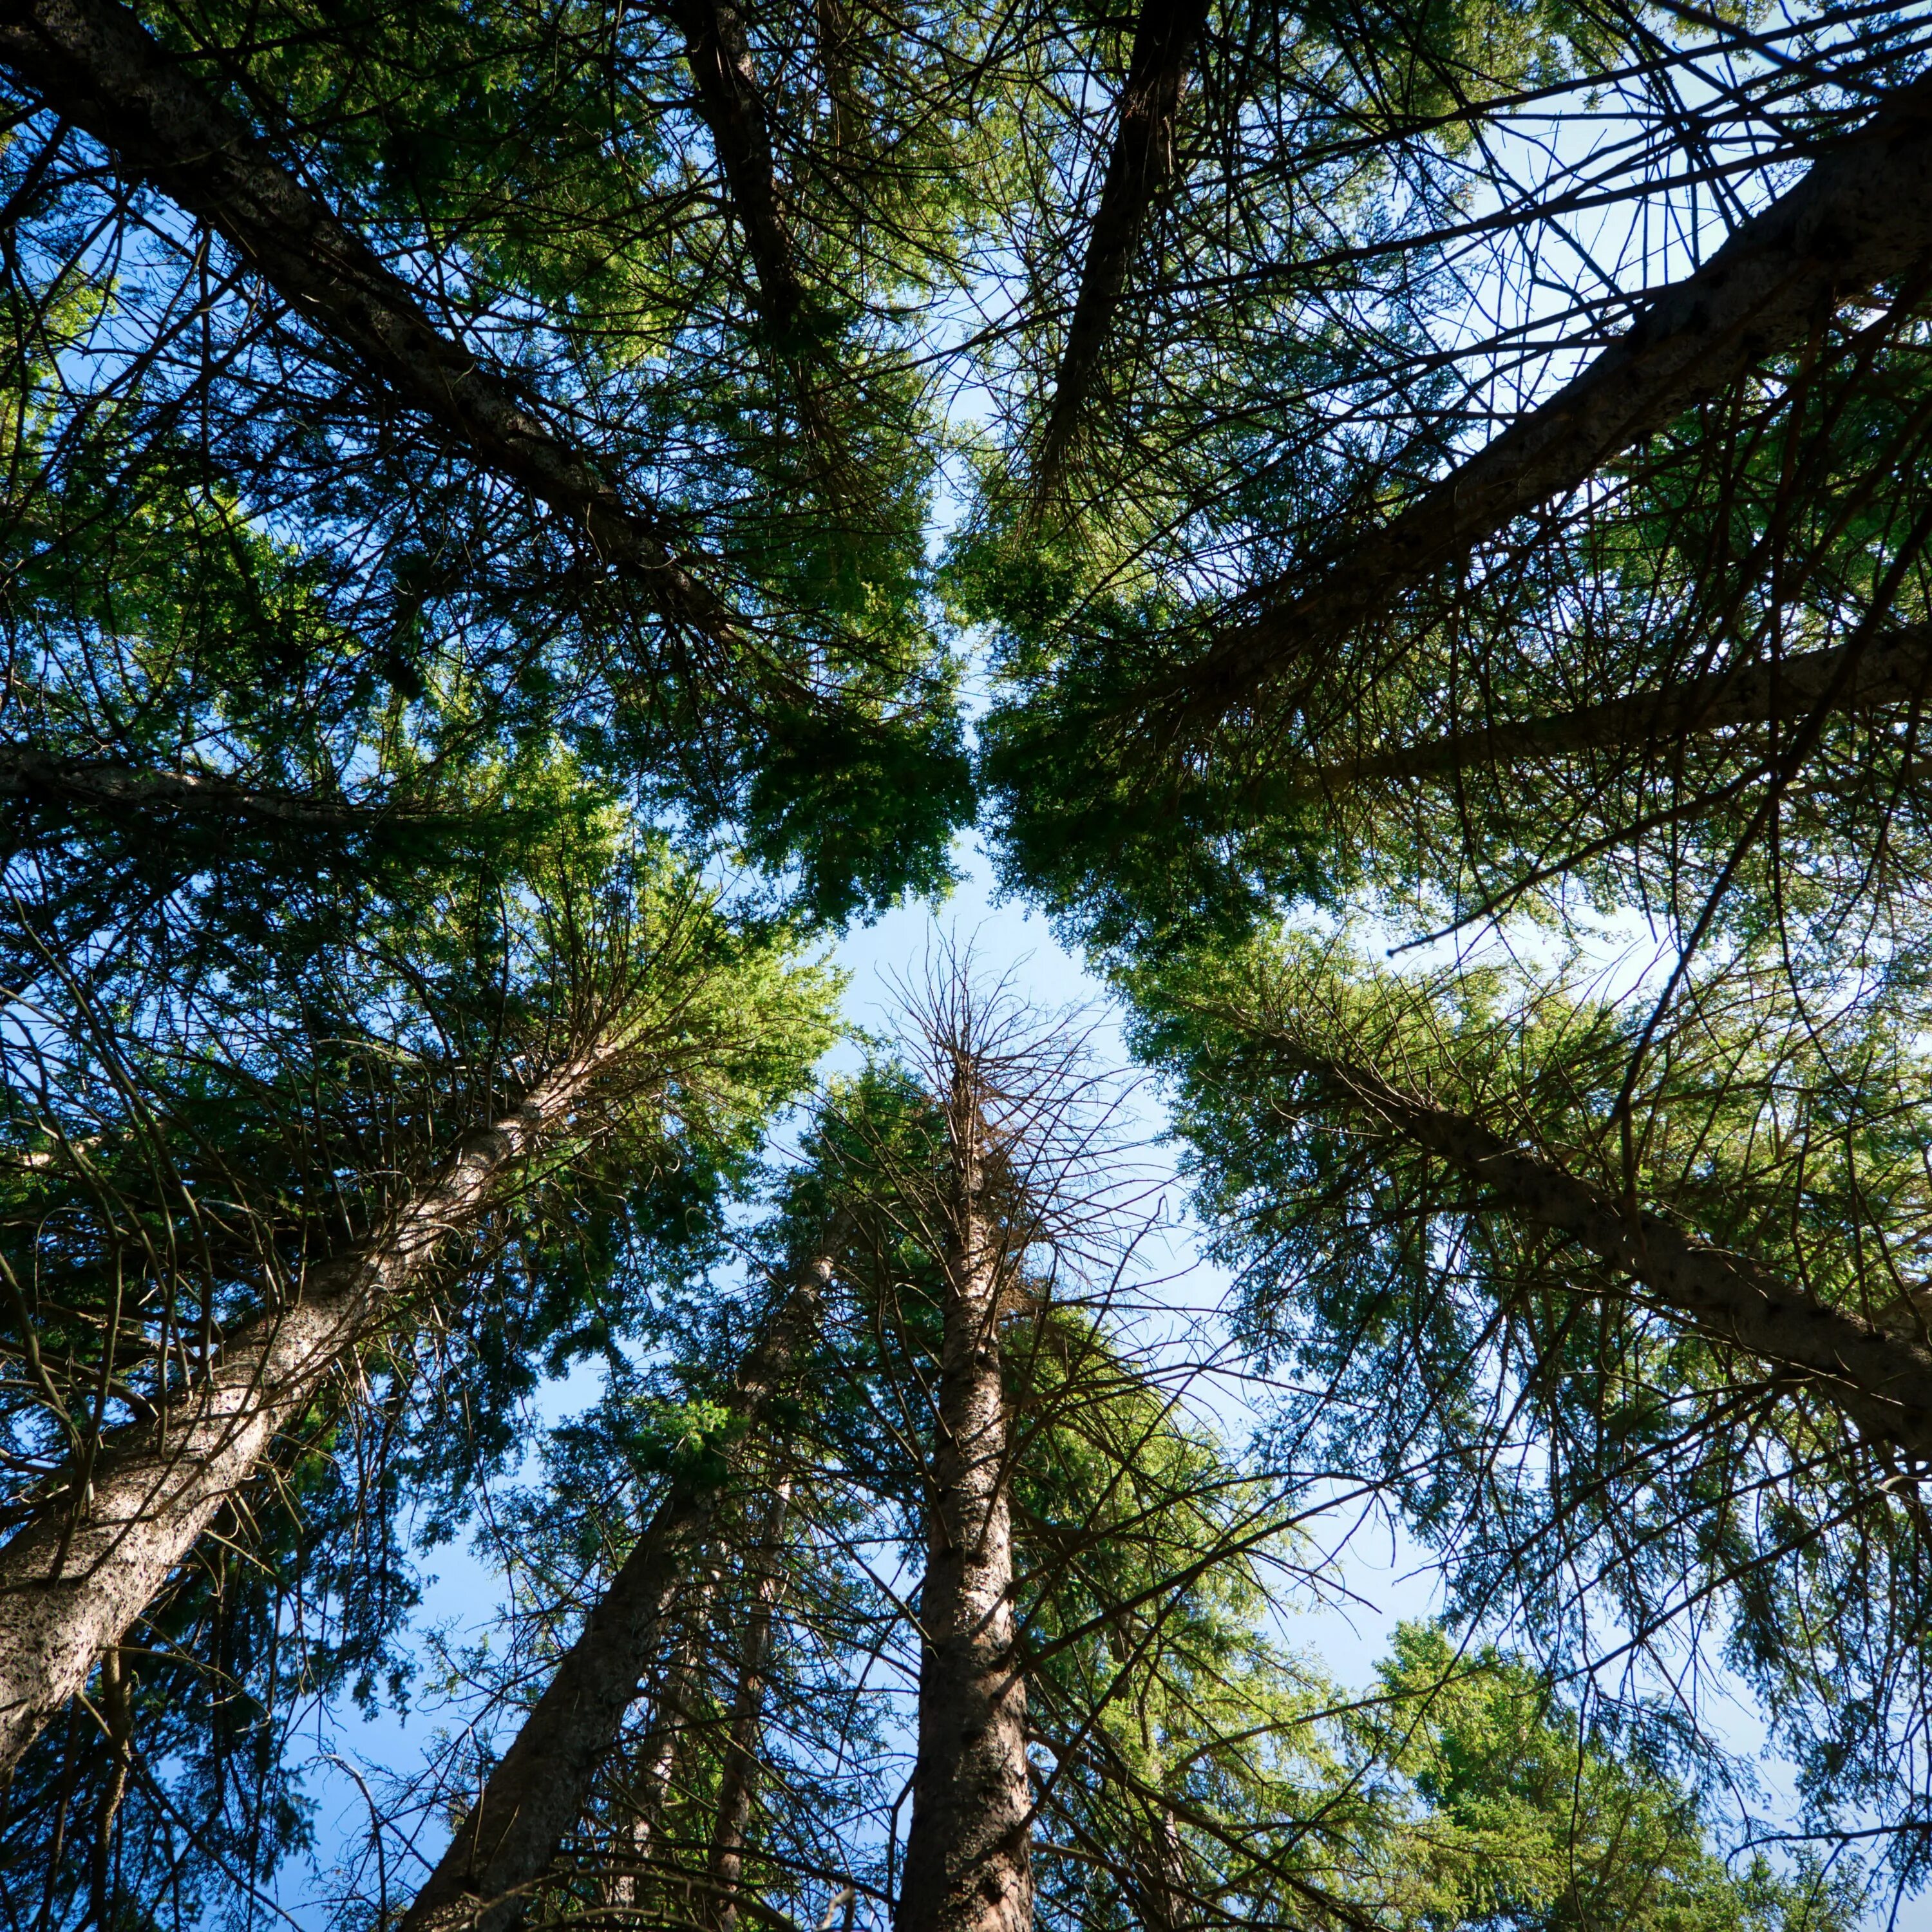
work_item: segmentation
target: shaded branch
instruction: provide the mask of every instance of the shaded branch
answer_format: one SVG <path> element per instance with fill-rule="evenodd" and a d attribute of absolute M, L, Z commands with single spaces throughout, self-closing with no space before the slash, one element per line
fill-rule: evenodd
<path fill-rule="evenodd" d="M 1309 1054 L 1278 1036 L 1275 1043 L 1324 1087 L 1370 1115 L 1399 1138 L 1440 1158 L 1478 1184 L 1496 1207 L 1562 1235 L 1640 1282 L 1666 1309 L 1708 1337 L 1737 1348 L 1810 1387 L 1873 1436 L 1894 1443 L 1916 1460 L 1932 1462 L 1932 1349 L 1924 1340 L 1827 1304 L 1752 1258 L 1689 1236 L 1655 1213 L 1622 1203 L 1546 1156 L 1511 1145 L 1480 1120 L 1401 1089 L 1366 1068 Z"/>
<path fill-rule="evenodd" d="M 0 746 L 0 799 L 56 800 L 68 806 L 110 811 L 168 811 L 215 820 L 238 819 L 292 830 L 348 832 L 372 830 L 384 824 L 442 822 L 449 815 L 401 803 L 364 804 L 345 798 L 251 786 L 218 773 L 137 766 L 117 760 L 71 758 L 18 742 Z"/>

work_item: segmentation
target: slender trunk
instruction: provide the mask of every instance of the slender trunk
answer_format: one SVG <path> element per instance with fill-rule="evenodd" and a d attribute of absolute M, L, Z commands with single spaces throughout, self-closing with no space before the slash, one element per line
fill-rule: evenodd
<path fill-rule="evenodd" d="M 1056 488 L 1128 278 L 1150 209 L 1174 171 L 1176 124 L 1192 58 L 1206 26 L 1208 0 L 1143 0 L 1136 30 L 1127 80 L 1117 104 L 1117 130 L 1088 244 L 1079 287 L 1035 472 L 1035 500 L 1043 502 Z"/>
<path fill-rule="evenodd" d="M 742 14 L 730 0 L 669 0 L 669 9 L 684 36 L 699 105 L 752 260 L 766 326 L 776 340 L 787 345 L 804 300 L 778 188 L 764 100 L 758 86 Z"/>
<path fill-rule="evenodd" d="M 1843 654 L 1832 650 L 1714 672 L 1666 687 L 1544 717 L 1508 723 L 1364 757 L 1318 772 L 1294 788 L 1295 797 L 1320 796 L 1351 785 L 1381 781 L 1424 782 L 1449 778 L 1472 767 L 1536 764 L 1594 752 L 1663 745 L 1694 734 L 1800 718 L 1828 692 Z M 1873 639 L 1864 645 L 1853 674 L 1835 700 L 1847 712 L 1921 700 L 1932 684 L 1932 626 L 1914 625 Z"/>
<path fill-rule="evenodd" d="M 1700 268 L 1654 299 L 1628 332 L 1553 398 L 1526 413 L 1392 520 L 1334 556 L 1312 588 L 1298 592 L 1292 583 L 1262 592 L 1260 615 L 1220 634 L 1202 656 L 1152 694 L 1174 694 L 1200 716 L 1221 716 L 1288 661 L 1318 651 L 1390 604 L 1400 593 L 1542 504 L 1576 489 L 1604 464 L 1701 400 L 1720 392 L 1765 357 L 1802 340 L 1822 317 L 1888 280 L 1922 270 L 1932 245 L 1932 75 L 1900 87 L 1868 122 L 1832 148 L 1796 186 L 1737 231 Z"/>
<path fill-rule="evenodd" d="M 844 0 L 814 0 L 814 21 L 819 67 L 830 110 L 833 147 L 842 163 L 848 166 L 869 157 L 872 148 L 870 132 L 853 74 L 852 49 L 856 34 Z"/>
<path fill-rule="evenodd" d="M 676 1481 L 571 1648 L 404 1918 L 400 1932 L 505 1932 L 518 1923 L 566 1834 L 575 1826 L 660 1643 L 666 1623 L 710 1528 L 717 1495 L 714 1486 L 686 1479 Z M 754 1420 L 789 1378 L 796 1352 L 816 1315 L 830 1263 L 822 1262 L 790 1294 L 776 1322 L 740 1370 L 733 1400 L 740 1415 Z"/>
<path fill-rule="evenodd" d="M 729 1729 L 721 1772 L 713 1838 L 707 1861 L 716 1932 L 735 1932 L 740 1917 L 738 1894 L 759 1768 L 768 1658 L 772 1630 L 782 1586 L 782 1545 L 793 1486 L 788 1474 L 777 1479 L 754 1556 L 754 1588 L 742 1643 Z"/>
<path fill-rule="evenodd" d="M 1932 1461 L 1932 1352 L 1922 1340 L 1825 1303 L 1750 1258 L 1690 1237 L 1653 1212 L 1633 1210 L 1549 1159 L 1510 1145 L 1482 1122 L 1402 1090 L 1365 1069 L 1296 1054 L 1295 1058 L 1331 1089 L 1364 1109 L 1398 1138 L 1438 1156 L 1476 1181 L 1494 1204 L 1563 1234 L 1642 1283 L 1662 1304 L 1700 1333 L 1743 1350 L 1783 1374 L 1798 1377 L 1872 1436 L 1893 1442 L 1918 1460 Z"/>
<path fill-rule="evenodd" d="M 774 162 L 765 101 L 759 86 L 741 10 L 729 0 L 668 0 L 669 10 L 684 36 L 698 102 L 751 256 L 758 285 L 761 318 L 780 370 L 792 391 L 806 436 L 821 460 L 822 479 L 835 500 L 850 494 L 836 430 L 800 331 L 806 298 Z"/>
<path fill-rule="evenodd" d="M 226 238 L 303 320 L 348 348 L 376 383 L 427 417 L 486 468 L 530 490 L 590 538 L 597 552 L 638 579 L 663 614 L 722 643 L 736 638 L 736 620 L 686 568 L 663 530 L 628 505 L 596 467 L 467 348 L 438 331 L 410 286 L 272 155 L 266 144 L 210 94 L 126 8 L 110 0 L 0 0 L 0 60 L 46 105 L 113 152 L 124 164 Z"/>
<path fill-rule="evenodd" d="M 114 760 L 78 758 L 53 754 L 22 742 L 0 744 L 0 797 L 52 800 L 70 806 L 104 811 L 164 812 L 215 821 L 250 821 L 292 831 L 353 832 L 402 822 L 425 823 L 438 816 L 404 805 L 358 802 L 346 798 L 248 785 L 221 774 L 134 766 Z"/>
<path fill-rule="evenodd" d="M 688 1614 L 686 1630 L 662 1677 L 650 1726 L 638 1754 L 634 1778 L 626 1795 L 631 1814 L 627 1828 L 626 1867 L 613 1890 L 616 1903 L 634 1908 L 644 1904 L 650 1894 L 646 1873 L 686 1750 L 699 1693 L 702 1628 L 715 1594 L 716 1573 L 709 1573 Z"/>
<path fill-rule="evenodd" d="M 512 1111 L 465 1137 L 433 1180 L 387 1219 L 382 1228 L 308 1276 L 298 1301 L 257 1317 L 225 1345 L 210 1371 L 156 1423 L 130 1431 L 0 1548 L 0 1768 L 14 1763 L 50 1718 L 82 1687 L 102 1650 L 118 1642 L 162 1588 L 220 1508 L 248 1482 L 277 1434 L 306 1408 L 336 1362 L 361 1339 L 384 1305 L 419 1275 L 450 1237 L 476 1224 L 520 1160 L 566 1120 L 619 1048 L 608 1037 L 563 1064 Z"/>
<path fill-rule="evenodd" d="M 1146 1815 L 1138 1822 L 1135 1853 L 1145 1932 L 1189 1932 L 1198 1922 L 1187 1874 L 1184 1848 L 1178 1820 L 1172 1806 L 1150 1799 Z"/>
<path fill-rule="evenodd" d="M 956 1190 L 947 1254 L 936 1433 L 927 1504 L 928 1565 L 919 1601 L 922 1640 L 917 1749 L 904 1874 L 895 1918 L 896 1932 L 1028 1932 L 1033 1917 L 1025 1688 L 1015 1647 L 1007 1426 L 999 1333 L 1000 1243 L 984 1202 L 984 1132 L 976 1099 L 962 1079 L 952 1098 Z"/>

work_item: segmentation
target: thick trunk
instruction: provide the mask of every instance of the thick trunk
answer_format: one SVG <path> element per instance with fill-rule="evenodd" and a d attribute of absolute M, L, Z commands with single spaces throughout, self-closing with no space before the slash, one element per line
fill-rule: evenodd
<path fill-rule="evenodd" d="M 1517 518 L 1580 487 L 1601 466 L 1699 400 L 1720 392 L 1766 356 L 1802 341 L 1821 318 L 1886 281 L 1922 268 L 1932 248 L 1932 75 L 1903 86 L 1866 124 L 1833 147 L 1793 188 L 1738 230 L 1703 266 L 1657 298 L 1623 336 L 1557 394 L 1517 421 L 1392 520 L 1332 559 L 1316 584 L 1298 594 L 1264 593 L 1264 609 L 1253 621 L 1226 632 L 1168 687 L 1201 715 L 1219 716 L 1288 660 L 1320 650 L 1390 604 L 1404 589 L 1462 556 Z"/>
<path fill-rule="evenodd" d="M 562 1066 L 508 1114 L 466 1136 L 436 1176 L 372 1235 L 308 1276 L 299 1301 L 259 1317 L 224 1346 L 213 1368 L 155 1424 L 130 1432 L 0 1549 L 0 1768 L 13 1764 L 49 1719 L 82 1686 L 98 1655 L 119 1641 L 160 1591 L 219 1509 L 247 1483 L 277 1434 L 306 1407 L 336 1362 L 361 1338 L 386 1303 L 420 1274 L 449 1237 L 476 1224 L 515 1164 L 568 1116 L 616 1049 L 608 1040 Z"/>
<path fill-rule="evenodd" d="M 1295 788 L 1296 796 L 1318 796 L 1366 782 L 1442 781 L 1476 767 L 1536 764 L 1596 752 L 1665 746 L 1688 736 L 1738 727 L 1799 721 L 1828 692 L 1841 660 L 1840 651 L 1812 652 L 1689 679 L 1664 688 L 1372 754 L 1321 770 Z M 1915 625 L 1864 642 L 1851 677 L 1833 701 L 1848 712 L 1921 701 L 1932 686 L 1932 626 Z"/>
<path fill-rule="evenodd" d="M 904 1877 L 895 1918 L 896 1932 L 1028 1932 L 1033 1917 L 1025 1688 L 1015 1647 L 1007 1426 L 999 1333 L 1000 1251 L 982 1198 L 982 1130 L 976 1108 L 955 1098 L 957 1200 L 948 1255 L 935 1441 L 927 1502 L 928 1565 L 919 1600 L 922 1642 L 917 1750 Z"/>
<path fill-rule="evenodd" d="M 778 1479 L 753 1558 L 755 1581 L 743 1636 L 717 1799 L 716 1825 L 707 1864 L 717 1932 L 735 1932 L 740 1916 L 737 1895 L 758 1779 L 771 1632 L 782 1586 L 782 1545 L 793 1485 L 788 1474 Z"/>
<path fill-rule="evenodd" d="M 1057 486 L 1130 273 L 1149 211 L 1174 171 L 1176 123 L 1192 58 L 1206 26 L 1208 0 L 1144 0 L 1136 26 L 1127 80 L 1117 106 L 1117 130 L 1087 248 L 1078 294 L 1035 471 L 1036 498 L 1043 501 Z"/>
<path fill-rule="evenodd" d="M 1917 1460 L 1932 1461 L 1932 1351 L 1924 1341 L 1825 1303 L 1748 1257 L 1700 1241 L 1650 1211 L 1628 1212 L 1617 1200 L 1548 1159 L 1509 1144 L 1480 1121 L 1406 1092 L 1364 1068 L 1295 1055 L 1324 1084 L 1380 1120 L 1396 1136 L 1442 1158 L 1474 1180 L 1495 1206 L 1563 1234 L 1642 1284 L 1658 1301 L 1700 1332 L 1753 1355 L 1780 1374 L 1800 1379 L 1872 1436 L 1894 1443 Z"/>
<path fill-rule="evenodd" d="M 127 9 L 109 0 L 0 0 L 0 60 L 45 104 L 112 150 L 125 165 L 224 236 L 299 316 L 351 350 L 368 374 L 491 470 L 536 494 L 573 526 L 585 531 L 601 554 L 639 579 L 664 616 L 722 641 L 736 635 L 733 616 L 677 557 L 663 532 L 628 506 L 596 468 L 465 347 L 440 332 L 423 310 L 413 291 L 268 152 L 266 145 L 211 95 Z"/>
<path fill-rule="evenodd" d="M 400 1932 L 506 1932 L 518 1922 L 565 1837 L 575 1825 L 659 1646 L 669 1614 L 681 1591 L 690 1588 L 693 1564 L 711 1522 L 717 1492 L 711 1485 L 683 1479 L 675 1483 L 586 1624 L 403 1920 Z M 754 1420 L 787 1379 L 806 1328 L 816 1316 L 825 1265 L 799 1286 L 740 1373 L 733 1401 L 741 1416 Z"/>

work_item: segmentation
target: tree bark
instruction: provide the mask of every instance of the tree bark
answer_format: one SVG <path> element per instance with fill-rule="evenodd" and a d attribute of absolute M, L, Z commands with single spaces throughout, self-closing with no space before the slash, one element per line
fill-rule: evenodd
<path fill-rule="evenodd" d="M 793 1488 L 790 1476 L 784 1474 L 776 1483 L 754 1557 L 754 1588 L 744 1633 L 717 1799 L 716 1825 L 707 1864 L 716 1932 L 735 1932 L 740 1918 L 738 1894 L 742 1876 L 743 1857 L 759 1772 L 768 1658 L 772 1630 L 782 1587 L 782 1544 Z"/>
<path fill-rule="evenodd" d="M 926 1501 L 928 1564 L 920 1598 L 922 1650 L 917 1748 L 904 1872 L 894 1921 L 896 1932 L 1028 1932 L 1033 1916 L 1025 1687 L 1015 1646 L 1007 1424 L 998 1325 L 1001 1252 L 984 1198 L 985 1135 L 976 1094 L 964 1074 L 956 1082 L 950 1110 L 956 1172 L 948 1244 L 935 1442 Z"/>
<path fill-rule="evenodd" d="M 1895 1444 L 1918 1461 L 1932 1462 L 1932 1350 L 1923 1340 L 1826 1304 L 1750 1258 L 1698 1240 L 1648 1210 L 1632 1210 L 1550 1159 L 1508 1144 L 1481 1121 L 1402 1090 L 1367 1069 L 1305 1055 L 1291 1047 L 1292 1056 L 1325 1085 L 1382 1122 L 1393 1135 L 1444 1160 L 1477 1183 L 1497 1207 L 1574 1240 L 1582 1247 L 1639 1281 L 1663 1306 L 1700 1333 L 1755 1357 L 1780 1374 L 1795 1377 L 1838 1408 L 1868 1436 Z"/>
<path fill-rule="evenodd" d="M 500 1762 L 401 1923 L 403 1932 L 506 1932 L 519 1922 L 565 1837 L 577 1822 L 659 1646 L 667 1621 L 710 1525 L 718 1492 L 710 1483 L 682 1478 L 674 1484 Z M 821 1262 L 794 1290 L 768 1333 L 747 1358 L 736 1381 L 733 1406 L 747 1421 L 755 1420 L 789 1377 L 797 1349 L 816 1313 L 830 1263 Z"/>
<path fill-rule="evenodd" d="M 222 1506 L 247 1483 L 274 1438 L 307 1407 L 335 1363 L 362 1338 L 385 1304 L 419 1275 L 450 1237 L 474 1225 L 497 1197 L 506 1175 L 572 1112 L 620 1046 L 608 1036 L 566 1062 L 505 1115 L 465 1136 L 434 1178 L 369 1237 L 309 1275 L 298 1300 L 252 1321 L 224 1346 L 213 1369 L 155 1424 L 135 1430 L 71 1477 L 68 1490 L 39 1512 L 0 1549 L 0 1769 L 14 1763 L 50 1718 L 82 1687 L 98 1657 L 126 1635 Z"/>
<path fill-rule="evenodd" d="M 1175 128 L 1192 58 L 1206 26 L 1208 0 L 1144 0 L 1136 28 L 1127 80 L 1118 103 L 1116 133 L 1088 244 L 1077 298 L 1035 470 L 1035 500 L 1044 502 L 1057 488 L 1131 268 L 1148 212 L 1173 174 L 1175 164 Z"/>
<path fill-rule="evenodd" d="M 373 830 L 386 823 L 427 823 L 444 816 L 405 805 L 359 803 L 351 800 L 248 785 L 220 774 L 140 766 L 110 759 L 87 759 L 56 754 L 24 742 L 0 743 L 0 797 L 54 799 L 68 805 L 104 811 L 147 812 L 157 809 L 215 820 L 242 820 L 292 831 L 349 832 Z"/>
<path fill-rule="evenodd" d="M 656 1840 L 659 1838 L 680 1764 L 685 1760 L 699 1691 L 702 1627 L 714 1598 L 716 1572 L 708 1573 L 686 1612 L 686 1628 L 659 1685 L 649 1730 L 638 1755 L 638 1774 L 627 1794 L 632 1812 L 628 1830 L 627 1865 L 613 1888 L 614 1903 L 634 1909 L 644 1904 L 650 1896 L 649 1868 Z"/>
<path fill-rule="evenodd" d="M 490 470 L 534 494 L 589 537 L 600 554 L 639 581 L 666 618 L 724 644 L 736 640 L 735 617 L 677 556 L 668 534 L 629 506 L 593 466 L 464 346 L 439 332 L 410 288 L 271 154 L 266 143 L 211 95 L 127 9 L 110 0 L 0 0 L 0 60 L 45 104 L 114 152 L 124 164 L 224 236 L 298 315 L 350 350 L 366 373 Z"/>
<path fill-rule="evenodd" d="M 1496 725 L 1374 754 L 1323 769 L 1294 786 L 1293 797 L 1318 797 L 1358 784 L 1381 781 L 1424 782 L 1447 779 L 1471 768 L 1546 763 L 1580 754 L 1663 744 L 1724 728 L 1800 720 L 1828 692 L 1843 654 L 1832 650 L 1708 674 L 1665 688 L 1534 718 Z M 1932 691 L 1932 626 L 1914 626 L 1872 639 L 1863 645 L 1855 670 L 1835 703 L 1847 712 L 1917 701 Z"/>
<path fill-rule="evenodd" d="M 1550 400 L 1531 410 L 1396 517 L 1334 557 L 1308 590 L 1282 584 L 1260 593 L 1261 614 L 1214 638 L 1204 654 L 1164 686 L 1202 716 L 1221 716 L 1287 661 L 1322 649 L 1388 606 L 1400 593 L 1538 506 L 1577 488 L 1604 464 L 1697 401 L 1719 392 L 1767 355 L 1801 341 L 1823 316 L 1887 280 L 1922 268 L 1932 248 L 1932 75 L 1900 88 L 1865 124 L 1834 146 L 1795 187 L 1740 228 L 1700 268 L 1656 298 L 1625 334 Z"/>
<path fill-rule="evenodd" d="M 761 316 L 778 368 L 790 388 L 806 436 L 821 461 L 820 477 L 835 499 L 851 494 L 837 432 L 800 330 L 807 305 L 795 244 L 779 187 L 764 96 L 759 87 L 742 12 L 730 0 L 668 0 L 669 10 L 683 34 L 700 107 L 750 253 L 758 284 Z"/>
<path fill-rule="evenodd" d="M 752 258 L 766 326 L 775 340 L 787 346 L 802 307 L 803 295 L 778 184 L 764 106 L 740 10 L 728 0 L 670 0 L 669 9 L 686 39 L 688 58 L 701 110 Z"/>

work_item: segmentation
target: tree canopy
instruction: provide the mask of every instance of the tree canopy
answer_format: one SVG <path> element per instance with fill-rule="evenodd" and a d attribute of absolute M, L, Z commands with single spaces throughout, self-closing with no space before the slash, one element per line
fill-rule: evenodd
<path fill-rule="evenodd" d="M 1932 919 L 1931 14 L 1889 0 L 1138 0 L 1136 6 L 724 0 L 4 0 L 0 26 L 0 1913 L 34 1932 L 263 1924 L 304 1858 L 332 1926 L 498 1932 L 530 1924 L 952 1932 L 1855 1926 L 1932 1880 Z M 974 845 L 1012 900 L 1046 914 L 1124 1025 L 1051 1012 L 950 941 L 902 965 L 898 1019 L 867 1031 L 842 1007 L 842 938 L 955 883 Z M 1295 1619 L 1347 1596 L 1352 1534 L 1415 1551 L 1439 1614 L 1394 1628 L 1372 1681 L 1347 1682 Z M 427 1552 L 454 1543 L 502 1580 L 472 1628 L 421 1628 Z M 1157 1111 L 1226 1298 L 1157 1262 L 1171 1157 L 1144 1144 Z M 345 1708 L 382 1724 L 427 1705 L 448 1726 L 378 1766 L 304 1742 Z M 349 1780 L 368 1829 L 318 1850 L 318 1789 Z"/>

